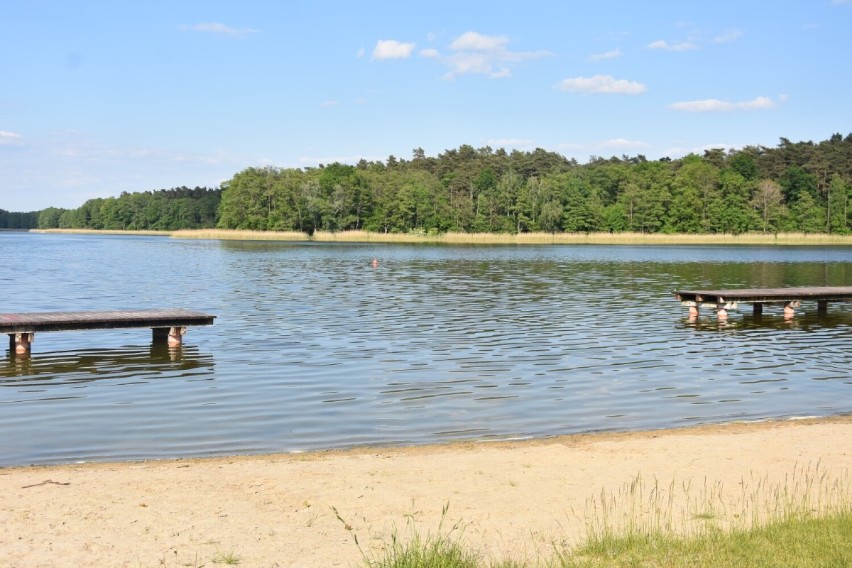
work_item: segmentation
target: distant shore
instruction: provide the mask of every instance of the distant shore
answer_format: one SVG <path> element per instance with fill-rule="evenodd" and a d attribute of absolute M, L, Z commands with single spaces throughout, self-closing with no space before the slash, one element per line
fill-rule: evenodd
<path fill-rule="evenodd" d="M 703 426 L 673 430 L 576 435 L 517 442 L 474 443 L 468 442 L 408 448 L 361 448 L 356 450 L 196 459 L 0 468 L 0 551 L 0 566 L 208 566 L 238 562 L 242 566 L 360 566 L 362 557 L 354 537 L 365 551 L 375 551 L 390 542 L 393 534 L 407 539 L 412 529 L 423 535 L 437 532 L 446 506 L 444 532 L 458 524 L 463 542 L 487 559 L 551 556 L 554 546 L 579 542 L 584 536 L 585 523 L 603 497 L 623 505 L 664 502 L 686 510 L 711 498 L 720 511 L 758 511 L 764 498 L 772 503 L 775 487 L 798 492 L 815 478 L 828 489 L 848 491 L 848 476 L 852 463 L 852 416 Z"/>
<path fill-rule="evenodd" d="M 716 245 L 787 246 L 852 246 L 852 235 L 842 235 L 815 233 L 747 233 L 735 235 L 731 234 L 672 234 L 650 233 L 526 233 L 512 234 L 490 233 L 463 233 L 453 232 L 432 234 L 408 233 L 383 233 L 364 231 L 317 232 L 312 236 L 299 232 L 252 231 L 244 230 L 204 229 L 169 231 L 131 231 L 75 229 L 33 229 L 32 232 L 47 233 L 160 236 L 184 239 L 274 241 L 341 243 L 403 244 L 544 245 L 596 244 L 601 245 Z"/>

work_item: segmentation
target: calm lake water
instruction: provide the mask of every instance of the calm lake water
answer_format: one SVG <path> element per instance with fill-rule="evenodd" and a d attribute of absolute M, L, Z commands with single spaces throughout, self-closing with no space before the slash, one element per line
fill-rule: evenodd
<path fill-rule="evenodd" d="M 852 413 L 852 305 L 832 304 L 824 317 L 809 303 L 791 323 L 784 320 L 779 308 L 767 307 L 761 319 L 754 319 L 748 305 L 722 325 L 709 313 L 693 324 L 670 292 L 677 287 L 852 286 L 852 247 L 584 246 L 425 246 L 189 241 L 160 238 L 0 233 L 2 312 L 183 307 L 217 314 L 215 326 L 190 328 L 181 349 L 153 348 L 149 329 L 37 333 L 30 359 L 11 358 L 4 337 L 0 376 L 0 465 L 300 451 L 366 445 L 408 445 L 464 439 L 493 440 L 593 431 L 659 428 L 728 421 Z"/>

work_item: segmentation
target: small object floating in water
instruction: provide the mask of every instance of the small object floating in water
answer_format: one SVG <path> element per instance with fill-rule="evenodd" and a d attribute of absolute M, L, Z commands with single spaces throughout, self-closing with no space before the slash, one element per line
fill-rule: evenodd
<path fill-rule="evenodd" d="M 152 329 L 154 343 L 166 343 L 170 346 L 176 347 L 182 344 L 182 337 L 189 325 L 212 325 L 216 316 L 204 313 L 183 309 L 152 309 L 145 310 L 21 313 L 0 314 L 0 333 L 8 333 L 10 340 L 10 353 L 20 355 L 30 354 L 35 332 L 99 329 L 134 328 L 142 328 L 147 327 Z"/>
<path fill-rule="evenodd" d="M 764 304 L 783 304 L 785 318 L 792 318 L 795 314 L 795 309 L 800 307 L 802 302 L 806 300 L 816 301 L 819 315 L 826 313 L 828 301 L 852 301 L 852 287 L 793 287 L 791 288 L 769 288 L 710 290 L 675 290 L 673 293 L 676 299 L 689 308 L 689 316 L 692 321 L 698 317 L 700 308 L 715 309 L 718 320 L 725 320 L 730 309 L 736 310 L 739 302 L 753 303 L 753 315 L 758 316 L 762 315 Z"/>
<path fill-rule="evenodd" d="M 371 261 L 371 265 L 373 268 L 377 268 L 379 265 L 379 263 L 377 259 L 375 258 Z"/>

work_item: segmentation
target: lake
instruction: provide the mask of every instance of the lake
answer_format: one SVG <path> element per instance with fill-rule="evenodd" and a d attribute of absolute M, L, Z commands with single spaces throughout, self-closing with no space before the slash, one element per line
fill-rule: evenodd
<path fill-rule="evenodd" d="M 0 232 L 0 288 L 4 297 L 0 312 L 183 307 L 217 315 L 215 326 L 190 328 L 180 349 L 154 347 L 148 329 L 37 333 L 30 358 L 10 357 L 7 346 L 0 370 L 0 465 L 185 457 L 301 451 L 371 445 L 408 445 L 464 440 L 502 440 L 594 431 L 670 428 L 694 424 L 852 413 L 852 304 L 831 304 L 825 316 L 807 303 L 793 321 L 785 321 L 779 307 L 767 307 L 761 319 L 753 317 L 749 305 L 720 324 L 710 313 L 693 323 L 671 293 L 674 288 L 852 286 L 852 247 L 591 246 L 435 246 L 175 240 L 163 237 L 64 235 Z"/>

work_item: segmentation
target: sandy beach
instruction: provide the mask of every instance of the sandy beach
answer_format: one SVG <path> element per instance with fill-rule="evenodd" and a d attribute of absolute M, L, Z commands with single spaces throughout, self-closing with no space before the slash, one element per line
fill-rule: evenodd
<path fill-rule="evenodd" d="M 744 480 L 762 479 L 782 482 L 798 468 L 813 467 L 837 477 L 852 469 L 852 416 L 824 419 L 732 424 L 660 431 L 579 435 L 529 441 L 490 443 L 465 443 L 409 448 L 379 448 L 297 454 L 120 463 L 96 463 L 0 468 L 0 567 L 95 566 L 150 567 L 228 565 L 268 567 L 358 566 L 362 558 L 354 534 L 364 550 L 377 550 L 395 531 L 404 537 L 412 527 L 422 535 L 437 532 L 445 505 L 444 530 L 458 523 L 464 543 L 487 558 L 533 558 L 550 552 L 552 543 L 575 543 L 584 535 L 583 517 L 590 501 L 605 492 L 616 493 L 638 477 L 661 486 L 723 487 L 726 499 L 741 494 Z"/>

